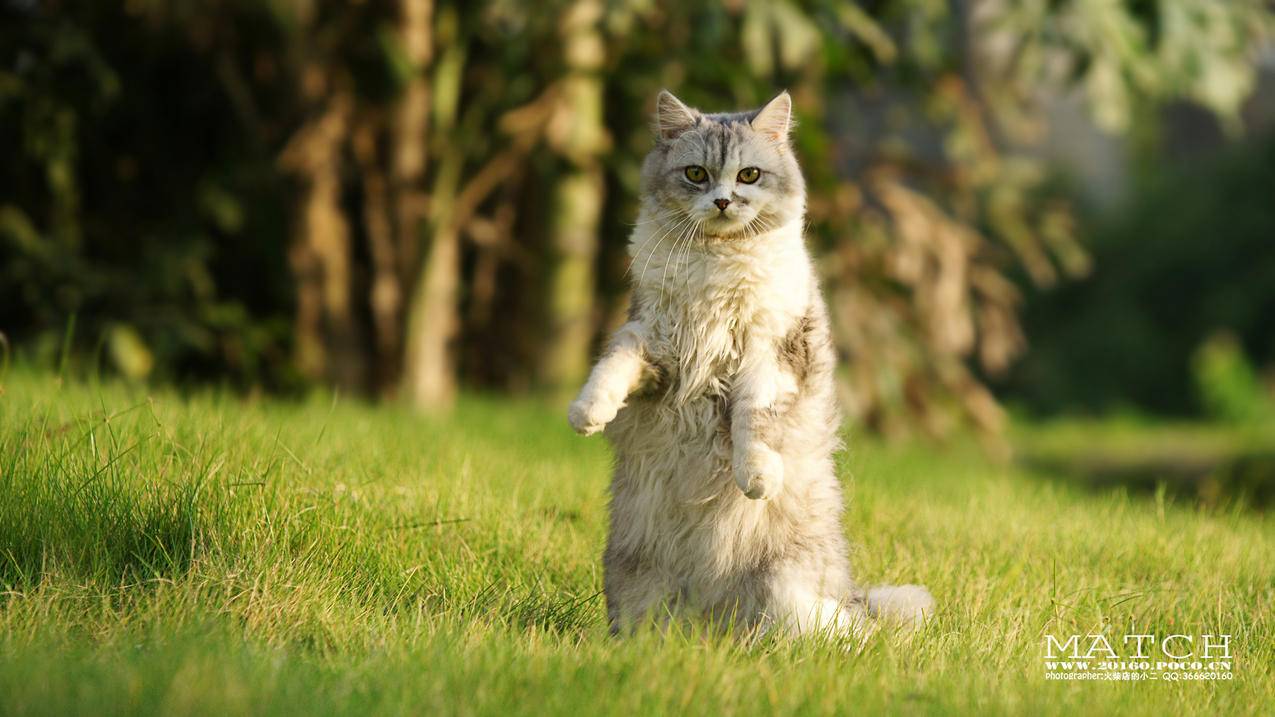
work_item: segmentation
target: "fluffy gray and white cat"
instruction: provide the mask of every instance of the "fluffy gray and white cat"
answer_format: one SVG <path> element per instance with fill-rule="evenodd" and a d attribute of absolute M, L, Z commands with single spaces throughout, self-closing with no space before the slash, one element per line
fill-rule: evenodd
<path fill-rule="evenodd" d="M 586 436 L 604 429 L 615 450 L 610 532 L 604 559 L 606 601 L 613 632 L 672 615 L 696 615 L 764 630 L 775 624 L 795 633 L 861 634 L 872 615 L 919 622 L 934 604 L 929 592 L 918 586 L 859 588 L 852 579 L 841 521 L 843 499 L 831 456 L 838 448 L 839 415 L 834 390 L 835 359 L 827 315 L 803 238 L 806 187 L 789 140 L 791 100 L 784 92 L 757 111 L 704 115 L 663 91 L 655 115 L 656 144 L 643 164 L 640 213 L 630 244 L 634 285 L 629 321 L 616 331 L 569 412 L 571 426 Z"/>

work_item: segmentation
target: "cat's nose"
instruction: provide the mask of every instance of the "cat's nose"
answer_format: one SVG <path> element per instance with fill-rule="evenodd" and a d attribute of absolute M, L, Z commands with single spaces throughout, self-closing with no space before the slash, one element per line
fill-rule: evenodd
<path fill-rule="evenodd" d="M 720 209 L 718 210 L 724 211 L 730 204 L 732 200 L 725 198 L 718 198 L 712 202 Z"/>

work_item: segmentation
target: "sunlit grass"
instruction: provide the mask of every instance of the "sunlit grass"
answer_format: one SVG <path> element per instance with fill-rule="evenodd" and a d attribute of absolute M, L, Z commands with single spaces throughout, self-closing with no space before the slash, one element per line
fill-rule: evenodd
<path fill-rule="evenodd" d="M 988 464 L 974 448 L 884 447 L 852 436 L 841 470 L 852 499 L 846 520 L 860 578 L 869 583 L 923 582 L 939 600 L 939 615 L 915 638 L 884 634 L 856 654 L 827 644 L 764 640 L 753 645 L 690 633 L 617 640 L 606 637 L 599 558 L 604 538 L 608 455 L 604 442 L 573 436 L 558 411 L 538 404 L 469 397 L 448 420 L 322 398 L 300 403 L 250 402 L 214 392 L 186 398 L 116 385 L 89 388 L 18 368 L 4 379 L 0 415 L 0 713 L 483 713 L 492 714 L 725 712 L 750 714 L 875 712 L 1236 714 L 1261 712 L 1275 695 L 1275 530 L 1267 514 L 1243 508 L 1202 510 L 1185 501 L 1079 489 L 1063 481 Z M 1223 683 L 1057 683 L 1043 679 L 1042 635 L 1110 631 L 1119 636 L 1131 625 L 1145 632 L 1232 633 L 1236 679 Z"/>

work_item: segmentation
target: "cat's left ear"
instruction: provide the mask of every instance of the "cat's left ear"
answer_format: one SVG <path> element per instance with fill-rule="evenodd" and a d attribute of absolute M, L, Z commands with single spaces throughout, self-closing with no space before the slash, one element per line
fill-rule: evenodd
<path fill-rule="evenodd" d="M 676 138 L 696 125 L 699 120 L 699 113 L 684 103 L 667 90 L 662 90 L 657 99 L 654 125 L 656 133 L 661 140 L 670 140 Z"/>
<path fill-rule="evenodd" d="M 755 114 L 750 123 L 754 130 L 774 140 L 787 142 L 791 126 L 791 98 L 787 91 L 783 91 L 764 106 Z"/>

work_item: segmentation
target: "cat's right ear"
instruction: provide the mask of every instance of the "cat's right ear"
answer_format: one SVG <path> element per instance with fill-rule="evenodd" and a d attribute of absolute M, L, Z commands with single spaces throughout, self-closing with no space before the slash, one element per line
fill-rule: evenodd
<path fill-rule="evenodd" d="M 657 99 L 654 126 L 657 135 L 660 140 L 672 140 L 696 125 L 699 118 L 699 113 L 685 104 L 667 90 L 662 90 Z"/>

